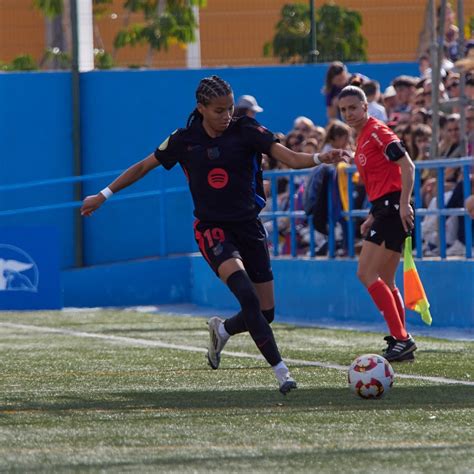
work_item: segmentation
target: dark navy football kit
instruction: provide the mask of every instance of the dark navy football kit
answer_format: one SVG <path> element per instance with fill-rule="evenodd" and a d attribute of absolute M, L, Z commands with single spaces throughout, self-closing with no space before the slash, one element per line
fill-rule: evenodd
<path fill-rule="evenodd" d="M 201 120 L 194 120 L 188 128 L 179 129 L 167 138 L 155 151 L 154 156 L 167 169 L 171 169 L 177 162 L 181 166 L 187 178 L 193 201 L 196 220 L 194 224 L 195 236 L 201 253 L 216 273 L 219 266 L 225 261 L 231 258 L 240 258 L 252 282 L 259 283 L 273 280 L 265 230 L 258 216 L 265 203 L 265 198 L 261 165 L 262 161 L 262 154 L 270 154 L 270 148 L 276 140 L 272 133 L 252 118 L 245 116 L 231 122 L 229 126 L 219 137 L 211 138 L 204 129 Z"/>

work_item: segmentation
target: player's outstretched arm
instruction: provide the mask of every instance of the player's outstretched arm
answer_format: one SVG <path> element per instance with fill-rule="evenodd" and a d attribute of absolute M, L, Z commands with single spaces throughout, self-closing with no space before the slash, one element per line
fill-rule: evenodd
<path fill-rule="evenodd" d="M 296 169 L 300 169 L 313 167 L 316 165 L 323 163 L 329 164 L 341 162 L 349 162 L 350 158 L 350 154 L 345 150 L 336 149 L 323 153 L 310 154 L 299 152 L 295 152 L 278 143 L 273 143 L 270 150 L 272 157 L 284 163 L 291 168 Z"/>
<path fill-rule="evenodd" d="M 91 216 L 93 212 L 99 208 L 105 201 L 109 197 L 113 194 L 129 186 L 142 178 L 150 171 L 155 168 L 161 163 L 151 153 L 149 156 L 131 166 L 118 177 L 107 187 L 105 189 L 94 195 L 88 196 L 84 199 L 83 204 L 80 210 L 82 216 Z"/>

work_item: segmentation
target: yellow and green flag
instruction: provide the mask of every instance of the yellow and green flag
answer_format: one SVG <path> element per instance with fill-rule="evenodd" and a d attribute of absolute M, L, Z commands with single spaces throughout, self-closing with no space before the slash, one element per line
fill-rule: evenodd
<path fill-rule="evenodd" d="M 406 307 L 420 313 L 422 319 L 427 325 L 431 325 L 432 319 L 429 309 L 430 305 L 427 298 L 413 259 L 412 252 L 412 240 L 411 236 L 408 236 L 405 241 L 404 252 L 404 261 L 403 265 L 404 277 L 404 301 Z"/>

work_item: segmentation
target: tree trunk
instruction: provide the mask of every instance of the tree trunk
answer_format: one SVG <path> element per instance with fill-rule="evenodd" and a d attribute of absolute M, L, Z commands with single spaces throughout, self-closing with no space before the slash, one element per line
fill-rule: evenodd
<path fill-rule="evenodd" d="M 62 45 L 61 50 L 66 53 L 70 55 L 72 54 L 72 40 L 71 21 L 70 17 L 71 13 L 71 9 L 70 0 L 63 0 L 63 4 L 62 23 L 61 21 L 62 27 Z"/>
<path fill-rule="evenodd" d="M 156 12 L 157 17 L 160 17 L 163 13 L 165 9 L 166 5 L 166 0 L 159 0 L 157 5 Z M 153 53 L 154 53 L 153 49 L 150 44 L 148 50 L 147 55 L 145 63 L 148 68 L 152 66 L 153 57 Z"/>

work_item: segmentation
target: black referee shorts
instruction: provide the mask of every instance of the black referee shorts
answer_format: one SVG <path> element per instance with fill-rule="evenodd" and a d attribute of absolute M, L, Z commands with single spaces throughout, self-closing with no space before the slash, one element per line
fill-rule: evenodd
<path fill-rule="evenodd" d="M 396 252 L 401 253 L 406 234 L 399 214 L 400 200 L 401 192 L 395 192 L 384 195 L 372 202 L 371 214 L 373 215 L 374 221 L 365 239 L 380 246 L 384 241 L 386 248 Z"/>
<path fill-rule="evenodd" d="M 241 222 L 205 222 L 196 220 L 194 226 L 195 238 L 201 253 L 217 275 L 219 266 L 228 259 L 235 258 L 242 260 L 246 271 L 253 283 L 261 283 L 274 280 L 270 260 L 265 229 L 259 218 Z"/>

